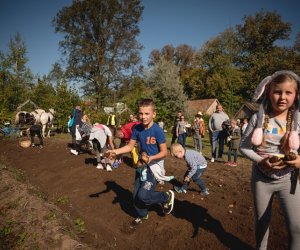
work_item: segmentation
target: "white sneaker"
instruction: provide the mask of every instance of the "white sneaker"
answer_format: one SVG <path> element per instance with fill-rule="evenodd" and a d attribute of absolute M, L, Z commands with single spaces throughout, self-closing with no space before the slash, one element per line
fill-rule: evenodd
<path fill-rule="evenodd" d="M 170 190 L 166 192 L 169 197 L 167 202 L 163 204 L 163 210 L 165 214 L 170 214 L 173 209 L 174 203 L 174 198 L 175 196 L 173 191 L 171 190 Z"/>
<path fill-rule="evenodd" d="M 106 170 L 109 172 L 113 171 L 112 170 L 111 166 L 107 164 L 106 166 Z"/>
<path fill-rule="evenodd" d="M 71 148 L 70 152 L 75 155 L 78 155 L 78 152 L 76 150 L 72 149 Z"/>
<path fill-rule="evenodd" d="M 216 160 L 213 158 L 211 158 L 211 162 L 214 162 Z"/>
<path fill-rule="evenodd" d="M 96 168 L 99 169 L 104 169 L 103 165 L 100 163 L 99 162 Z"/>

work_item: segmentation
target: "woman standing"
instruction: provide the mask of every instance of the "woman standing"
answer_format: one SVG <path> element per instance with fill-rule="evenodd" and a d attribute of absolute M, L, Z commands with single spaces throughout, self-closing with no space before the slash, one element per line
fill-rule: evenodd
<path fill-rule="evenodd" d="M 185 148 L 187 132 L 186 129 L 186 125 L 187 127 L 188 123 L 185 119 L 184 115 L 181 115 L 180 118 L 179 122 L 177 124 L 176 132 L 178 139 L 178 143 L 182 145 Z"/>
<path fill-rule="evenodd" d="M 200 114 L 199 113 L 195 115 L 195 121 L 194 119 L 193 129 L 194 133 L 193 135 L 195 151 L 202 153 L 202 137 L 204 137 L 205 133 L 205 127 L 203 119 L 202 119 Z"/>

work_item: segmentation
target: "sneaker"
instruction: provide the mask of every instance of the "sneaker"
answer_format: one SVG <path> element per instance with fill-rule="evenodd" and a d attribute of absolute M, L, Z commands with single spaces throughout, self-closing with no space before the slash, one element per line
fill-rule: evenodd
<path fill-rule="evenodd" d="M 100 163 L 99 162 L 96 168 L 99 169 L 104 169 L 103 165 Z"/>
<path fill-rule="evenodd" d="M 237 163 L 235 162 L 231 162 L 231 166 L 237 166 Z"/>
<path fill-rule="evenodd" d="M 76 150 L 72 149 L 71 148 L 70 152 L 75 155 L 78 155 L 78 152 Z"/>
<path fill-rule="evenodd" d="M 200 192 L 200 195 L 205 196 L 209 195 L 209 190 L 210 189 L 206 188 Z"/>
<path fill-rule="evenodd" d="M 106 169 L 109 173 L 110 172 L 112 171 L 112 167 L 108 164 L 106 165 Z"/>
<path fill-rule="evenodd" d="M 213 158 L 211 158 L 211 162 L 214 162 L 216 160 Z"/>
<path fill-rule="evenodd" d="M 142 224 L 142 222 L 148 220 L 149 217 L 148 214 L 146 216 L 139 218 L 134 219 L 131 224 L 132 227 L 134 227 L 138 225 Z"/>
<path fill-rule="evenodd" d="M 118 160 L 114 162 L 112 166 L 113 169 L 114 167 L 114 169 L 118 168 L 118 167 L 120 163 Z"/>
<path fill-rule="evenodd" d="M 229 166 L 231 166 L 232 162 L 228 162 L 224 163 L 224 165 Z"/>
<path fill-rule="evenodd" d="M 32 142 L 31 147 L 35 147 L 35 144 L 33 143 Z"/>
<path fill-rule="evenodd" d="M 45 146 L 42 145 L 40 145 L 39 148 L 41 149 Z"/>
<path fill-rule="evenodd" d="M 175 186 L 174 189 L 177 193 L 186 193 L 187 191 L 181 187 Z"/>
<path fill-rule="evenodd" d="M 166 192 L 169 197 L 167 202 L 163 204 L 163 209 L 165 214 L 170 214 L 173 209 L 174 203 L 174 198 L 175 196 L 173 191 L 171 190 L 170 190 Z"/>

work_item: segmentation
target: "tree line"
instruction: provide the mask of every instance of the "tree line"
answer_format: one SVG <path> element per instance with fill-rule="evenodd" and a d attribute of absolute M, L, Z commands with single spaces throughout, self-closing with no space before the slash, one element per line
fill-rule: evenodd
<path fill-rule="evenodd" d="M 117 102 L 124 102 L 132 112 L 136 112 L 137 101 L 142 97 L 153 98 L 158 106 L 158 119 L 162 119 L 170 125 L 177 110 L 186 110 L 186 100 L 217 98 L 222 104 L 227 113 L 232 116 L 245 101 L 250 101 L 255 88 L 262 79 L 278 70 L 287 69 L 300 74 L 300 34 L 299 32 L 293 45 L 283 45 L 283 41 L 289 41 L 292 28 L 291 24 L 284 21 L 278 13 L 261 11 L 251 16 L 245 16 L 240 24 L 230 27 L 206 42 L 198 50 L 187 44 L 182 44 L 175 47 L 170 43 L 151 52 L 146 67 L 141 62 L 140 51 L 143 47 L 136 39 L 140 31 L 138 25 L 143 13 L 143 7 L 140 0 L 123 0 L 105 1 L 89 0 L 79 1 L 75 0 L 70 6 L 62 8 L 53 19 L 52 24 L 56 32 L 65 35 L 59 44 L 62 54 L 61 60 L 53 64 L 47 75 L 34 75 L 27 66 L 27 48 L 19 33 L 9 40 L 7 53 L 0 52 L 0 120 L 11 120 L 18 106 L 29 98 L 41 108 L 48 109 L 53 107 L 56 111 L 56 122 L 65 125 L 72 107 L 80 102 L 95 121 L 105 122 L 104 106 L 113 106 Z"/>

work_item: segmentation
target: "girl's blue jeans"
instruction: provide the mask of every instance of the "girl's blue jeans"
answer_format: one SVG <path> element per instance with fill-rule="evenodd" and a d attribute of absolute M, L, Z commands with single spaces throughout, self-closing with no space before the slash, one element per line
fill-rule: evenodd
<path fill-rule="evenodd" d="M 181 133 L 183 134 L 179 134 L 178 137 L 178 143 L 181 144 L 185 149 L 186 141 L 186 135 L 188 134 L 185 133 Z"/>
<path fill-rule="evenodd" d="M 231 162 L 231 154 L 233 151 L 234 162 L 237 162 L 237 149 L 231 149 L 229 146 L 228 148 L 228 162 Z"/>

